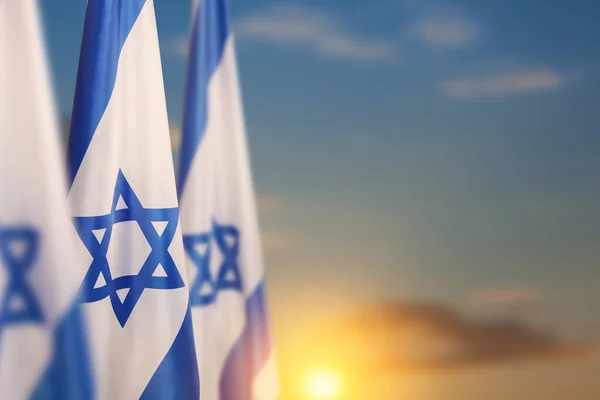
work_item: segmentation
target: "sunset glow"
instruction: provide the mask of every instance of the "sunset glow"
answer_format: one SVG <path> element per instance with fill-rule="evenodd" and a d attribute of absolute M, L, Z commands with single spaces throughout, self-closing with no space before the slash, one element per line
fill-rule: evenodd
<path fill-rule="evenodd" d="M 317 370 L 308 374 L 305 382 L 306 394 L 309 399 L 314 400 L 332 400 L 340 398 L 342 390 L 342 383 L 338 374 L 328 370 Z"/>

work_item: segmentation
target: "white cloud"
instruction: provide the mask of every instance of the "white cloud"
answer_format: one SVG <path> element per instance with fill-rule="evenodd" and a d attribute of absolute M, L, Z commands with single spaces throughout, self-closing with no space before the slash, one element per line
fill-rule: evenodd
<path fill-rule="evenodd" d="M 565 79 L 558 73 L 549 69 L 533 69 L 511 72 L 505 72 L 473 79 L 461 79 L 448 81 L 443 85 L 442 90 L 449 96 L 462 99 L 483 98 L 501 98 L 523 93 L 532 93 L 555 90 L 561 88 L 565 83 Z"/>
<path fill-rule="evenodd" d="M 234 30 L 240 40 L 249 40 L 283 46 L 300 48 L 328 58 L 368 62 L 383 62 L 396 59 L 401 53 L 403 38 L 428 47 L 454 50 L 467 47 L 477 40 L 481 30 L 478 24 L 456 12 L 449 12 L 444 14 L 427 12 L 426 17 L 419 17 L 420 12 L 413 16 L 414 23 L 404 32 L 398 32 L 396 40 L 383 40 L 379 38 L 362 35 L 349 29 L 337 18 L 323 10 L 292 3 L 275 5 L 253 13 L 234 21 Z M 188 38 L 174 38 L 170 44 L 171 51 L 185 57 L 188 51 Z M 414 6 L 421 8 L 420 0 L 416 0 Z"/>
<path fill-rule="evenodd" d="M 387 61 L 393 59 L 396 54 L 396 49 L 393 44 L 374 39 L 363 37 L 349 32 L 335 19 L 325 13 L 311 9 L 294 5 L 278 5 L 267 10 L 241 19 L 235 24 L 235 28 L 240 37 L 268 42 L 281 45 L 301 47 L 313 52 L 332 58 L 360 61 Z"/>
<path fill-rule="evenodd" d="M 447 15 L 438 15 L 425 17 L 414 24 L 410 32 L 411 36 L 419 41 L 423 44 L 432 47 L 446 49 L 458 49 L 466 47 L 474 43 L 481 31 L 478 25 L 474 22 L 464 17 L 449 14 Z"/>

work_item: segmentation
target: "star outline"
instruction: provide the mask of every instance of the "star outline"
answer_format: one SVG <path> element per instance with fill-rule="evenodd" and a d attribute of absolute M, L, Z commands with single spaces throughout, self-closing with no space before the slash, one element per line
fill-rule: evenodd
<path fill-rule="evenodd" d="M 184 235 L 183 240 L 186 253 L 191 259 L 194 267 L 199 271 L 190 287 L 190 305 L 195 306 L 207 306 L 216 302 L 219 294 L 222 290 L 231 290 L 243 292 L 242 280 L 238 258 L 240 241 L 240 232 L 238 228 L 232 225 L 220 225 L 213 217 L 210 231 L 197 234 Z M 213 277 L 210 267 L 212 254 L 212 244 L 213 240 L 223 257 L 218 269 L 216 278 Z M 200 254 L 195 248 L 197 244 L 207 244 L 205 255 Z M 201 291 L 206 284 L 210 285 L 211 291 L 202 295 Z M 227 242 L 226 238 L 229 234 L 235 240 L 231 246 Z M 229 273 L 233 273 L 233 279 L 228 279 Z"/>
<path fill-rule="evenodd" d="M 92 262 L 81 285 L 81 302 L 92 303 L 109 297 L 114 312 L 121 326 L 125 326 L 143 292 L 147 289 L 169 290 L 184 287 L 185 283 L 178 270 L 175 261 L 168 250 L 175 236 L 179 218 L 179 208 L 144 208 L 142 204 L 121 170 L 119 170 L 112 199 L 111 212 L 105 215 L 74 218 L 78 233 L 93 258 Z M 150 252 L 137 275 L 127 275 L 113 278 L 110 270 L 107 255 L 114 225 L 131 221 L 136 222 L 151 248 Z M 160 235 L 151 222 L 168 222 L 164 230 Z M 100 242 L 96 239 L 93 230 L 106 229 Z M 168 276 L 153 276 L 160 264 Z M 118 297 L 117 290 L 130 289 L 123 301 Z M 94 287 L 101 275 L 105 281 L 104 286 Z M 117 209 L 120 197 L 124 202 L 127 208 Z"/>

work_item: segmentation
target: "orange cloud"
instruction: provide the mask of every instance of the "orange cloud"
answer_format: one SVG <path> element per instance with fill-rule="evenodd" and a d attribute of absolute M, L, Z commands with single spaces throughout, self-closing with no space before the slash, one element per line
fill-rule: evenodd
<path fill-rule="evenodd" d="M 542 292 L 539 290 L 534 288 L 516 287 L 504 287 L 506 288 L 487 289 L 474 292 L 471 297 L 475 302 L 480 303 L 496 305 L 516 306 L 529 305 L 537 303 L 542 299 Z"/>
<path fill-rule="evenodd" d="M 321 326 L 309 332 L 301 332 L 293 351 L 289 351 L 288 367 L 317 361 L 324 365 L 337 365 L 346 370 L 366 375 L 372 373 L 374 378 L 388 373 L 393 375 L 417 372 L 443 372 L 491 365 L 563 360 L 590 356 L 594 349 L 591 344 L 568 342 L 550 333 L 533 327 L 524 322 L 516 320 L 477 320 L 469 318 L 450 306 L 432 303 L 407 303 L 397 302 L 368 307 L 357 311 L 353 315 L 325 326 Z"/>

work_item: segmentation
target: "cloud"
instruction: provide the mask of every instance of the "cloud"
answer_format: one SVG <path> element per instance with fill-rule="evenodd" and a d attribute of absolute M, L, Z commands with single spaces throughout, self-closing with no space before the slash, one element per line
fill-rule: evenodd
<path fill-rule="evenodd" d="M 447 15 L 441 15 L 429 16 L 421 19 L 415 23 L 410 31 L 410 35 L 421 43 L 430 47 L 445 49 L 461 49 L 473 44 L 478 37 L 481 31 L 480 27 L 474 22 L 464 17 L 456 15 L 449 14 Z"/>
<path fill-rule="evenodd" d="M 235 23 L 236 32 L 241 38 L 251 39 L 281 45 L 299 47 L 330 58 L 358 61 L 388 61 L 396 57 L 396 49 L 393 44 L 375 39 L 363 37 L 349 32 L 335 19 L 323 12 L 295 5 L 278 5 L 259 13 L 242 18 Z"/>
<path fill-rule="evenodd" d="M 565 79 L 558 73 L 550 69 L 531 69 L 531 70 L 512 72 L 505 72 L 473 79 L 452 80 L 445 83 L 442 87 L 443 92 L 452 97 L 462 99 L 485 98 L 502 98 L 519 94 L 545 92 L 559 89 L 565 85 Z"/>
<path fill-rule="evenodd" d="M 476 303 L 506 306 L 518 306 L 529 305 L 537 303 L 541 300 L 542 294 L 540 290 L 532 288 L 516 287 L 505 287 L 507 288 L 486 289 L 472 293 L 471 297 Z"/>
<path fill-rule="evenodd" d="M 171 46 L 170 47 L 172 51 L 178 55 L 186 58 L 189 50 L 189 41 L 187 37 L 175 37 L 177 38 L 173 38 L 170 42 Z"/>
<path fill-rule="evenodd" d="M 171 145 L 174 150 L 178 150 L 180 146 L 181 140 L 181 130 L 178 126 L 174 125 L 169 125 L 170 135 Z"/>
<path fill-rule="evenodd" d="M 389 304 L 375 305 L 361 310 L 321 332 L 319 337 L 303 338 L 307 342 L 327 343 L 327 349 L 318 351 L 345 365 L 372 371 L 378 374 L 384 372 L 392 374 L 411 372 L 442 372 L 493 365 L 546 361 L 556 361 L 589 356 L 594 352 L 594 346 L 583 343 L 570 343 L 546 331 L 539 330 L 519 320 L 477 320 L 469 318 L 450 306 L 433 303 L 410 303 L 394 302 Z"/>
<path fill-rule="evenodd" d="M 271 195 L 267 195 L 263 194 L 258 196 L 257 197 L 257 205 L 258 213 L 262 216 L 270 215 L 278 212 L 282 210 L 283 206 L 283 201 L 281 198 Z"/>
<path fill-rule="evenodd" d="M 292 247 L 293 241 L 289 235 L 279 232 L 263 231 L 262 236 L 262 241 L 265 251 L 272 252 L 287 250 Z"/>
<path fill-rule="evenodd" d="M 280 230 L 273 230 L 273 226 L 267 222 L 277 220 L 279 213 L 284 209 L 284 201 L 280 198 L 273 195 L 262 194 L 257 196 L 256 201 L 257 210 L 261 221 L 262 231 L 261 237 L 264 250 L 268 252 L 277 252 L 289 249 L 293 246 L 293 240 L 290 235 Z"/>
<path fill-rule="evenodd" d="M 397 40 L 384 40 L 359 34 L 349 29 L 337 18 L 325 11 L 293 3 L 281 3 L 234 20 L 234 30 L 240 40 L 259 42 L 302 49 L 328 58 L 364 62 L 387 62 L 397 59 L 401 52 L 402 43 L 407 44 L 405 38 L 429 47 L 451 50 L 462 49 L 472 44 L 478 37 L 481 32 L 480 26 L 470 19 L 457 12 L 440 13 L 424 6 L 418 0 L 410 7 L 420 11 L 411 10 L 412 18 L 415 22 L 402 32 L 398 32 Z M 181 56 L 186 56 L 188 51 L 188 38 L 179 37 L 171 40 L 170 45 L 171 51 Z"/>

